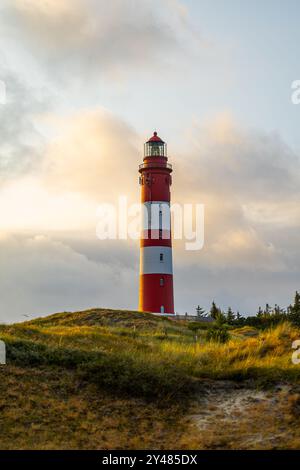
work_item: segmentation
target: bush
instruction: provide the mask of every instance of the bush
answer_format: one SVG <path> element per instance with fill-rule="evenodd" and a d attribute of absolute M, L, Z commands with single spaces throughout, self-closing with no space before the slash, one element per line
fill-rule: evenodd
<path fill-rule="evenodd" d="M 215 326 L 209 329 L 207 333 L 206 338 L 208 341 L 212 341 L 220 343 L 225 343 L 230 339 L 230 335 L 228 331 L 228 327 L 224 325 L 222 326 Z"/>
<path fill-rule="evenodd" d="M 141 354 L 137 351 L 123 352 L 86 351 L 75 348 L 54 347 L 44 344 L 21 339 L 16 339 L 6 336 L 7 355 L 8 363 L 24 367 L 59 367 L 76 371 L 80 378 L 106 389 L 112 393 L 125 394 L 149 400 L 161 399 L 161 403 L 171 399 L 181 400 L 195 391 L 197 381 L 186 372 L 185 368 L 173 363 L 161 357 L 145 360 L 145 349 Z"/>
<path fill-rule="evenodd" d="M 76 368 L 78 365 L 89 362 L 99 356 L 99 353 L 81 351 L 78 349 L 71 349 L 54 347 L 50 347 L 46 345 L 25 340 L 13 340 L 9 338 L 5 338 L 7 349 L 7 356 L 8 364 L 14 364 L 25 367 L 44 366 L 44 365 L 57 366 L 69 368 Z"/>
<path fill-rule="evenodd" d="M 148 362 L 141 357 L 131 357 L 127 354 L 114 354 L 112 355 L 103 355 L 97 361 L 80 367 L 82 378 L 112 392 L 121 394 L 126 394 L 151 401 L 159 399 L 162 403 L 171 399 L 177 401 L 187 397 L 196 390 L 197 380 L 188 375 L 184 369 L 170 363 Z"/>

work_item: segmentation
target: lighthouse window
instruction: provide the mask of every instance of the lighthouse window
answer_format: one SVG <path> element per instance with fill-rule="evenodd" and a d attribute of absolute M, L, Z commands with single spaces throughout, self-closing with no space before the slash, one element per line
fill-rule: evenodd
<path fill-rule="evenodd" d="M 160 154 L 160 146 L 158 145 L 153 145 L 152 148 L 152 155 L 155 156 L 159 156 Z"/>
<path fill-rule="evenodd" d="M 164 285 L 164 278 L 160 278 L 160 286 L 163 287 Z"/>
<path fill-rule="evenodd" d="M 164 256 L 162 252 L 160 255 L 160 262 L 163 262 L 164 260 Z"/>
<path fill-rule="evenodd" d="M 162 156 L 162 157 L 166 156 L 167 152 L 167 147 L 165 143 L 161 142 L 147 142 L 145 145 L 145 155 L 146 157 L 151 156 Z"/>
<path fill-rule="evenodd" d="M 162 224 L 163 226 L 162 221 L 163 213 L 161 208 L 161 204 L 160 206 L 159 215 L 159 239 L 162 239 Z"/>

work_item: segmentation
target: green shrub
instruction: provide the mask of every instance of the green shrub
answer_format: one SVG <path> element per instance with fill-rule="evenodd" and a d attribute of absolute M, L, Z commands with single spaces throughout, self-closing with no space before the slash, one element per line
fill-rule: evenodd
<path fill-rule="evenodd" d="M 163 402 L 172 399 L 181 399 L 188 396 L 190 393 L 195 392 L 196 381 L 191 377 L 184 370 L 177 366 L 169 363 L 149 362 L 143 360 L 143 357 L 130 357 L 126 354 L 116 354 L 112 355 L 103 355 L 95 362 L 81 368 L 82 377 L 87 380 L 96 384 L 110 391 L 146 399 L 149 400 L 155 400 L 159 399 Z"/>
<path fill-rule="evenodd" d="M 221 343 L 225 343 L 230 339 L 230 335 L 228 331 L 228 327 L 224 325 L 222 326 L 214 326 L 209 329 L 206 336 L 207 340 L 210 341 Z"/>
<path fill-rule="evenodd" d="M 21 339 L 17 339 L 7 336 L 5 340 L 7 348 L 7 357 L 8 363 L 24 367 L 41 367 L 49 366 L 75 370 L 82 379 L 96 384 L 112 393 L 128 394 L 132 396 L 149 400 L 159 399 L 163 402 L 169 399 L 180 399 L 187 396 L 195 390 L 195 379 L 189 376 L 186 370 L 178 365 L 160 357 L 145 359 L 145 349 L 140 353 L 137 347 L 133 352 L 118 352 L 89 351 L 73 348 L 55 347 L 40 343 Z"/>
<path fill-rule="evenodd" d="M 7 350 L 7 360 L 8 364 L 14 364 L 25 367 L 40 366 L 46 365 L 55 366 L 59 366 L 69 368 L 76 368 L 79 364 L 88 362 L 95 359 L 99 353 L 82 351 L 78 349 L 71 349 L 56 347 L 50 347 L 40 343 L 23 340 L 5 339 Z"/>

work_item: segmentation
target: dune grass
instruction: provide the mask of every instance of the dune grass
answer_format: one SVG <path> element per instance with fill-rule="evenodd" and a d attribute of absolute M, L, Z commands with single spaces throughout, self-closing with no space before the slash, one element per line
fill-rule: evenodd
<path fill-rule="evenodd" d="M 253 379 L 266 383 L 281 380 L 298 380 L 300 376 L 300 368 L 291 363 L 292 342 L 300 337 L 300 331 L 286 323 L 269 330 L 249 335 L 249 328 L 233 331 L 230 340 L 224 344 L 205 340 L 205 334 L 196 336 L 188 327 L 188 323 L 165 320 L 144 314 L 123 314 L 114 316 L 111 312 L 93 311 L 75 314 L 62 314 L 21 324 L 0 327 L 0 336 L 7 344 L 9 363 L 21 366 L 49 366 L 73 368 L 84 376 L 113 391 L 128 393 L 147 398 L 155 398 L 162 394 L 180 399 L 183 394 L 192 394 L 200 378 L 242 380 Z"/>
<path fill-rule="evenodd" d="M 0 339 L 6 342 L 8 365 L 0 369 L 1 378 L 10 370 L 13 376 L 16 372 L 22 376 L 30 390 L 30 377 L 36 377 L 32 387 L 37 388 L 37 381 L 45 382 L 45 377 L 57 377 L 58 387 L 62 390 L 71 388 L 67 385 L 70 381 L 83 389 L 83 401 L 87 396 L 85 390 L 93 390 L 92 395 L 105 396 L 106 403 L 126 401 L 127 407 L 136 400 L 137 419 L 139 431 L 146 426 L 141 409 L 149 409 L 163 430 L 164 436 L 157 448 L 161 448 L 168 443 L 165 433 L 167 428 L 170 437 L 177 427 L 177 436 L 188 407 L 201 388 L 204 380 L 230 380 L 241 383 L 250 381 L 253 387 L 270 387 L 279 383 L 300 383 L 300 366 L 292 365 L 292 342 L 300 337 L 300 331 L 286 322 L 270 330 L 260 332 L 252 328 L 230 330 L 230 340 L 224 344 L 206 340 L 206 330 L 194 332 L 187 322 L 170 320 L 134 312 L 118 312 L 95 309 L 87 312 L 63 313 L 21 324 L 0 326 Z M 86 445 L 83 428 L 81 433 L 72 433 L 73 439 L 68 448 Z M 131 447 L 149 445 L 154 436 L 149 429 L 148 444 L 143 444 L 143 438 L 132 437 Z M 55 437 L 47 434 L 47 428 L 43 426 L 45 437 L 57 448 L 61 448 Z M 105 445 L 103 439 L 92 439 L 89 448 Z M 116 412 L 113 419 L 117 430 L 112 442 L 116 445 L 119 422 Z M 35 407 L 46 406 L 42 398 L 40 404 L 36 393 Z M 23 399 L 16 390 L 15 402 L 20 401 L 20 407 Z M 32 448 L 32 442 L 25 446 L 24 436 L 18 440 L 27 448 Z M 49 399 L 49 411 L 57 398 Z M 40 419 L 49 421 L 48 410 L 44 409 L 46 417 Z M 75 395 L 66 393 L 67 401 Z M 76 391 L 76 400 L 80 400 L 80 392 Z M 127 427 L 132 427 L 126 416 Z M 124 418 L 123 410 L 119 419 Z"/>

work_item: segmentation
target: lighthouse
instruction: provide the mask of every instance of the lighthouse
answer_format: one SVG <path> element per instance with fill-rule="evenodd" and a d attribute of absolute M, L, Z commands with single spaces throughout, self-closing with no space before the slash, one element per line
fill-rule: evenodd
<path fill-rule="evenodd" d="M 155 133 L 144 145 L 144 157 L 143 162 L 139 167 L 143 217 L 140 246 L 140 275 L 139 298 L 139 310 L 162 314 L 174 314 L 173 273 L 171 227 L 170 204 L 170 189 L 172 182 L 172 167 L 168 162 L 166 143 Z"/>

